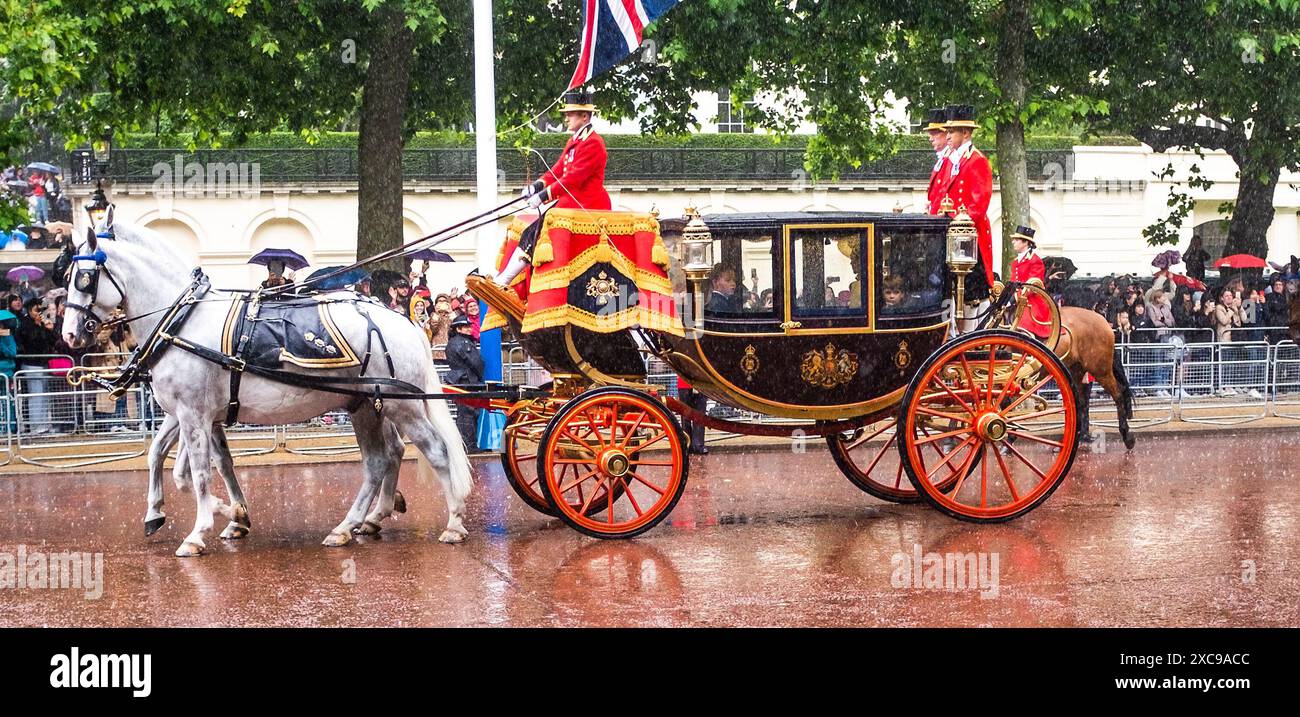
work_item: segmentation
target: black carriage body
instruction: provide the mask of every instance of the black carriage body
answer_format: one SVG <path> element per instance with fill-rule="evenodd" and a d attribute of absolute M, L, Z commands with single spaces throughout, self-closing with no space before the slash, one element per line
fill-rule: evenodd
<path fill-rule="evenodd" d="M 692 384 L 719 402 L 776 416 L 824 420 L 846 419 L 878 412 L 898 403 L 917 365 L 937 349 L 949 335 L 944 306 L 950 295 L 946 261 L 947 218 L 913 214 L 846 212 L 801 212 L 713 215 L 703 217 L 713 238 L 715 269 L 731 269 L 736 291 L 726 294 L 727 278 L 719 282 L 724 292 L 705 287 L 704 335 L 661 338 L 670 348 L 669 361 Z M 679 266 L 673 281 L 689 297 Z M 682 306 L 682 317 L 692 316 L 693 306 Z"/>

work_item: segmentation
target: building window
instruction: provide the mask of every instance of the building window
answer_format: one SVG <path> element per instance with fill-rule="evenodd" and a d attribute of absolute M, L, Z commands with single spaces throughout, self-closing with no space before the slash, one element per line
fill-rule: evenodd
<path fill-rule="evenodd" d="M 733 106 L 728 89 L 718 90 L 718 103 L 717 112 L 719 133 L 751 133 L 753 129 L 745 124 L 745 105 L 753 105 L 752 101 L 738 106 Z"/>

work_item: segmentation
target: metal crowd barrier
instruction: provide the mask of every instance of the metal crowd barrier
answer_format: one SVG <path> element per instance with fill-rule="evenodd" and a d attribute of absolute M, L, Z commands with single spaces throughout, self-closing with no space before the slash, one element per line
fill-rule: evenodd
<path fill-rule="evenodd" d="M 1286 340 L 1273 345 L 1272 370 L 1272 380 L 1270 394 L 1273 401 L 1273 415 L 1294 420 L 1300 420 L 1300 349 L 1292 340 Z"/>
<path fill-rule="evenodd" d="M 281 427 L 281 446 L 286 452 L 302 455 L 343 455 L 359 451 L 349 413 L 344 410 L 332 411 L 305 423 L 285 425 Z M 319 442 L 328 439 L 327 443 Z"/>
<path fill-rule="evenodd" d="M 108 398 L 107 391 L 90 385 L 74 388 L 66 383 L 67 369 L 23 369 L 14 374 L 15 413 L 17 418 L 16 451 L 19 460 L 28 464 L 54 468 L 81 467 L 143 455 L 147 449 L 150 430 L 141 413 L 144 404 L 142 387 L 137 386 L 115 401 Z M 101 400 L 112 401 L 108 411 L 99 411 Z"/>
<path fill-rule="evenodd" d="M 1116 352 L 1120 355 L 1134 399 L 1133 404 L 1134 413 L 1129 423 L 1130 428 L 1138 429 L 1174 421 L 1177 389 L 1177 363 L 1182 349 L 1172 344 L 1161 343 L 1116 345 Z M 1118 418 L 1111 419 L 1104 416 L 1117 414 L 1115 403 L 1099 384 L 1093 382 L 1089 398 L 1090 423 L 1117 428 Z"/>
<path fill-rule="evenodd" d="M 10 464 L 14 458 L 13 437 L 17 429 L 17 421 L 13 411 L 13 396 L 9 376 L 0 375 L 0 466 Z"/>
<path fill-rule="evenodd" d="M 1181 421 L 1219 425 L 1235 425 L 1262 419 L 1268 415 L 1269 363 L 1272 349 L 1266 341 L 1253 342 L 1227 342 L 1187 346 L 1188 352 L 1182 362 L 1183 376 L 1178 397 L 1178 416 Z"/>

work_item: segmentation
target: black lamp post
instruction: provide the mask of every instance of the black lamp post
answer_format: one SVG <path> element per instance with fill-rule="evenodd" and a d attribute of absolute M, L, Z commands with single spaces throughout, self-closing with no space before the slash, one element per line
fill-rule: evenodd
<path fill-rule="evenodd" d="M 91 202 L 85 206 L 89 215 L 92 227 L 97 227 L 105 215 L 109 205 L 102 186 L 103 180 L 106 176 L 110 164 L 112 149 L 112 138 L 113 132 L 111 127 L 106 127 L 100 139 L 92 143 L 92 151 L 97 173 L 96 190 L 92 195 Z"/>

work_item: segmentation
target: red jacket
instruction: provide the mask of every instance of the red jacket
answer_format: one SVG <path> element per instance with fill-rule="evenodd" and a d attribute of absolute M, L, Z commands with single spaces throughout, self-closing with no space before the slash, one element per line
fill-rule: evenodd
<path fill-rule="evenodd" d="M 1048 337 L 1051 318 L 1050 308 L 1042 297 L 1035 294 L 1030 296 L 1025 312 L 1018 326 L 1029 331 L 1039 337 L 1044 338 Z M 1011 267 L 1011 282 L 1026 282 L 1033 277 L 1045 282 L 1045 267 L 1042 259 L 1030 250 L 1023 259 L 1019 258 L 1013 260 Z"/>
<path fill-rule="evenodd" d="M 590 124 L 574 134 L 567 142 L 559 161 L 537 181 L 545 186 L 543 201 L 557 200 L 555 206 L 559 208 L 584 208 L 594 210 L 610 210 L 612 206 L 610 198 L 603 185 L 607 159 L 607 153 L 603 139 L 595 132 Z"/>
<path fill-rule="evenodd" d="M 966 213 L 971 217 L 977 230 L 978 247 L 989 285 L 993 284 L 993 263 L 991 233 L 991 225 L 987 213 L 992 193 L 992 183 L 991 166 L 983 153 L 972 147 L 967 154 L 958 164 L 958 172 L 955 176 L 950 169 L 954 159 L 950 156 L 943 193 L 939 198 L 941 202 L 944 196 L 952 199 L 954 211 L 965 208 Z"/>
<path fill-rule="evenodd" d="M 938 168 L 932 171 L 927 192 L 927 197 L 930 215 L 938 215 L 940 210 L 940 204 L 944 195 L 943 188 L 951 169 L 947 151 L 938 161 Z"/>

